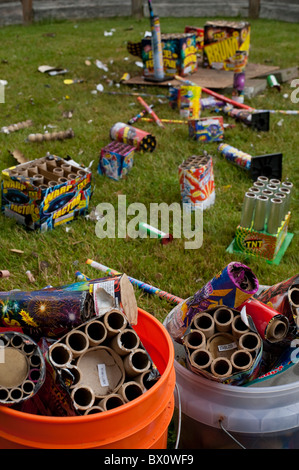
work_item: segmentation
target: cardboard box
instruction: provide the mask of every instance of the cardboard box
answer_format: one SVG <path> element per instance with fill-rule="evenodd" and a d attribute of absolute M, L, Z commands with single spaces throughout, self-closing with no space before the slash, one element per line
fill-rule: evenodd
<path fill-rule="evenodd" d="M 248 22 L 227 21 L 221 20 L 219 21 L 209 21 L 205 23 L 204 30 L 203 66 L 219 70 L 224 70 L 233 71 L 235 67 L 235 63 L 239 61 L 237 51 L 246 51 L 248 59 L 250 44 L 250 32 L 251 28 Z"/>
<path fill-rule="evenodd" d="M 118 180 L 124 177 L 129 171 L 133 167 L 133 162 L 135 147 L 121 142 L 113 141 L 103 148 L 102 148 L 99 161 L 98 170 L 98 174 L 104 174 L 111 178 L 111 179 Z"/>
<path fill-rule="evenodd" d="M 67 161 L 57 156 L 51 155 L 12 167 L 2 171 L 1 194 L 1 210 L 6 216 L 16 219 L 20 224 L 25 225 L 28 229 L 44 231 L 52 229 L 61 224 L 69 222 L 78 216 L 87 213 L 91 192 L 91 170 L 82 167 L 72 160 Z"/>
<path fill-rule="evenodd" d="M 161 34 L 163 53 L 164 72 L 166 77 L 174 76 L 176 74 L 183 76 L 195 72 L 197 69 L 197 56 L 196 35 L 191 33 L 179 33 L 177 34 Z M 141 51 L 144 68 L 144 76 L 150 76 L 154 74 L 153 52 L 152 49 L 151 38 L 143 38 L 141 42 Z"/>
<path fill-rule="evenodd" d="M 191 26 L 185 26 L 185 33 L 192 33 L 196 35 L 196 42 L 197 54 L 198 58 L 202 59 L 203 54 L 204 40 L 204 28 Z"/>
<path fill-rule="evenodd" d="M 210 142 L 218 142 L 223 140 L 224 131 L 223 120 L 223 116 L 213 117 L 201 118 L 198 120 L 190 119 L 188 123 L 189 129 L 189 136 L 194 139 L 198 141 L 207 143 Z"/>

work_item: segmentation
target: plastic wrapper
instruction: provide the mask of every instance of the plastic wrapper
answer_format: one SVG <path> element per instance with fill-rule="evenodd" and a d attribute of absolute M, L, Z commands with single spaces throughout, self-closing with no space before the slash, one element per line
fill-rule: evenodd
<path fill-rule="evenodd" d="M 178 304 L 167 316 L 164 322 L 164 325 L 174 340 L 180 342 L 182 341 L 182 337 L 195 314 L 208 309 L 217 305 L 224 305 L 228 307 L 235 308 L 239 306 L 247 299 L 257 292 L 259 286 L 257 278 L 253 273 L 250 268 L 243 264 L 238 262 L 231 262 L 209 282 L 192 296 Z"/>

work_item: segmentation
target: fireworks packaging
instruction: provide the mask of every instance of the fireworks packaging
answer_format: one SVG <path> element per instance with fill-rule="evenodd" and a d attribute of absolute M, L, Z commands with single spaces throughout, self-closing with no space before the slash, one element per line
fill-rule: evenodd
<path fill-rule="evenodd" d="M 182 85 L 179 90 L 178 95 L 178 106 L 181 117 L 187 119 L 199 119 L 201 110 L 200 107 L 201 87 L 197 86 L 186 85 Z"/>
<path fill-rule="evenodd" d="M 111 139 L 116 141 L 125 143 L 135 147 L 138 151 L 147 151 L 151 152 L 155 149 L 156 145 L 156 138 L 148 132 L 142 130 L 124 123 L 119 122 L 114 124 L 110 130 L 110 135 Z"/>
<path fill-rule="evenodd" d="M 240 22 L 232 21 L 216 20 L 214 21 L 208 21 L 204 26 L 204 38 L 203 61 L 204 67 L 208 67 L 220 70 L 234 71 L 238 62 L 238 57 L 239 51 L 246 52 L 248 57 L 250 45 L 250 23 L 242 21 Z"/>
<path fill-rule="evenodd" d="M 98 167 L 98 174 L 104 174 L 110 178 L 116 180 L 118 180 L 126 176 L 132 167 L 134 158 L 135 147 L 121 142 L 113 141 L 103 148 L 101 150 Z"/>
<path fill-rule="evenodd" d="M 192 296 L 178 304 L 166 317 L 164 324 L 169 333 L 175 341 L 182 342 L 182 337 L 196 313 L 201 312 L 217 305 L 224 305 L 230 308 L 236 308 L 240 305 L 247 299 L 257 292 L 259 286 L 257 278 L 253 273 L 250 268 L 243 264 L 238 262 L 231 262 L 209 282 Z"/>
<path fill-rule="evenodd" d="M 202 58 L 204 43 L 204 28 L 200 27 L 190 26 L 185 26 L 185 28 L 184 32 L 187 33 L 192 33 L 196 35 L 196 42 L 197 56 L 199 59 L 203 59 Z"/>
<path fill-rule="evenodd" d="M 200 118 L 199 120 L 191 119 L 188 121 L 189 131 L 189 136 L 195 140 L 199 141 L 200 143 L 219 142 L 223 140 L 224 133 L 223 116 L 218 116 L 216 117 Z"/>
<path fill-rule="evenodd" d="M 1 195 L 2 199 L 1 209 L 6 216 L 16 219 L 18 223 L 25 225 L 27 229 L 46 231 L 54 228 L 59 225 L 69 222 L 79 215 L 83 215 L 87 212 L 91 195 L 91 170 L 82 167 L 72 160 L 65 160 L 57 156 L 50 155 L 39 159 L 30 161 L 2 171 Z"/>
<path fill-rule="evenodd" d="M 182 339 L 185 350 L 187 367 L 194 373 L 202 376 L 217 382 L 233 385 L 241 385 L 255 379 L 259 373 L 263 348 L 263 344 L 259 335 L 254 327 L 251 329 L 244 323 L 238 310 L 224 306 L 220 306 L 210 308 L 204 312 L 198 313 L 194 316 Z"/>
<path fill-rule="evenodd" d="M 260 131 L 269 131 L 270 121 L 270 113 L 266 111 L 258 111 L 252 112 L 248 110 L 241 109 L 235 108 L 228 104 L 222 108 L 223 112 L 237 121 L 239 121 L 251 128 Z"/>
<path fill-rule="evenodd" d="M 179 167 L 178 171 L 182 202 L 188 204 L 192 210 L 195 210 L 198 204 L 204 209 L 209 207 L 215 203 L 215 189 L 212 157 L 208 155 L 199 156 L 193 155 L 183 162 Z"/>

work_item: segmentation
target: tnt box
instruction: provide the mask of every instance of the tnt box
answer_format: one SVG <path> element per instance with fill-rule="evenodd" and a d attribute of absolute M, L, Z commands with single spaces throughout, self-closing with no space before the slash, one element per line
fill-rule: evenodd
<path fill-rule="evenodd" d="M 294 234 L 287 234 L 291 214 L 289 211 L 288 213 L 276 234 L 270 234 L 264 231 L 255 231 L 255 230 L 239 226 L 237 227 L 235 237 L 233 244 L 233 251 L 237 252 L 241 252 L 266 259 L 272 262 L 278 256 L 279 252 L 283 248 L 283 244 L 288 236 Z"/>
<path fill-rule="evenodd" d="M 163 58 L 164 72 L 166 76 L 173 76 L 177 74 L 184 76 L 197 70 L 197 54 L 196 35 L 192 33 L 180 33 L 176 34 L 161 34 L 161 38 L 163 53 Z M 154 74 L 154 65 L 151 38 L 143 38 L 141 42 L 141 51 L 144 68 L 144 76 L 150 76 Z"/>
<path fill-rule="evenodd" d="M 135 147 L 121 142 L 113 141 L 103 148 L 102 147 L 101 151 L 98 168 L 98 174 L 104 174 L 111 178 L 111 179 L 118 180 L 122 178 L 126 175 L 133 165 L 133 162 Z"/>
<path fill-rule="evenodd" d="M 246 51 L 248 58 L 250 45 L 250 26 L 249 22 L 221 21 L 209 21 L 205 23 L 204 30 L 203 66 L 221 70 L 233 71 L 238 58 L 237 51 Z"/>
<path fill-rule="evenodd" d="M 44 231 L 52 229 L 61 224 L 69 222 L 78 216 L 87 212 L 91 195 L 91 170 L 82 167 L 72 160 L 65 160 L 57 156 L 51 155 L 12 167 L 2 171 L 1 194 L 1 210 L 6 216 L 16 219 L 18 223 L 25 225 L 28 229 Z"/>

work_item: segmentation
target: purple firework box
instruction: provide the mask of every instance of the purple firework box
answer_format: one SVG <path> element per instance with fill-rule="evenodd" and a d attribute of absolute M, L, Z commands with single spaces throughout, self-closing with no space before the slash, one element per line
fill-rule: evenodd
<path fill-rule="evenodd" d="M 133 165 L 134 153 L 136 149 L 132 146 L 122 142 L 113 141 L 103 148 L 102 147 L 101 151 L 98 168 L 98 174 L 104 174 L 110 178 L 118 180 L 126 176 L 129 171 Z"/>

